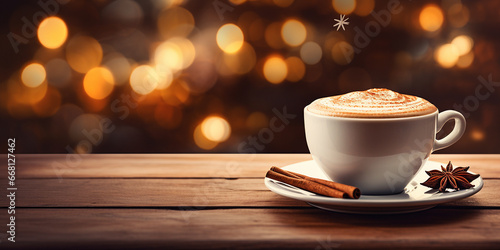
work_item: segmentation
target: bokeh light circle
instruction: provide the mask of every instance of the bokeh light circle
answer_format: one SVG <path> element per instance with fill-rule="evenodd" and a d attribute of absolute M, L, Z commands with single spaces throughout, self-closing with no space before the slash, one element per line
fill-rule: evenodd
<path fill-rule="evenodd" d="M 441 67 L 446 68 L 450 68 L 454 66 L 457 62 L 459 58 L 459 50 L 455 45 L 451 44 L 445 44 L 441 46 L 435 51 L 434 57 Z"/>
<path fill-rule="evenodd" d="M 55 49 L 60 47 L 67 39 L 68 31 L 66 24 L 61 18 L 52 16 L 45 19 L 41 22 L 38 28 L 37 33 L 39 42 L 45 47 L 51 49 Z"/>
<path fill-rule="evenodd" d="M 213 141 L 206 138 L 202 132 L 201 128 L 201 124 L 199 124 L 195 129 L 193 134 L 193 138 L 196 145 L 200 148 L 206 150 L 210 150 L 214 148 L 218 145 L 218 142 Z"/>
<path fill-rule="evenodd" d="M 299 21 L 294 19 L 290 19 L 285 22 L 282 27 L 281 32 L 282 37 L 284 42 L 291 46 L 298 46 L 302 44 L 305 40 L 307 35 L 306 27 L 303 23 Z"/>
<path fill-rule="evenodd" d="M 94 99 L 100 100 L 106 98 L 112 91 L 114 87 L 114 80 L 113 75 L 110 70 L 104 67 L 97 67 L 88 71 L 85 76 L 83 82 L 84 89 L 88 96 Z"/>
<path fill-rule="evenodd" d="M 228 139 L 231 133 L 231 128 L 229 124 L 224 118 L 217 116 L 208 116 L 201 124 L 201 131 L 204 136 L 208 139 L 212 141 L 220 143 Z"/>
<path fill-rule="evenodd" d="M 194 45 L 187 39 L 179 37 L 175 37 L 166 41 L 162 43 L 155 49 L 154 56 L 154 61 L 158 69 L 163 69 L 176 72 L 177 71 L 189 67 L 193 62 L 195 58 L 196 51 Z"/>
<path fill-rule="evenodd" d="M 281 56 L 271 56 L 265 61 L 263 69 L 264 78 L 265 76 L 266 80 L 274 84 L 276 84 L 281 83 L 284 79 L 285 81 L 288 71 L 287 65 Z"/>
<path fill-rule="evenodd" d="M 320 46 L 317 43 L 313 42 L 307 42 L 302 45 L 300 52 L 300 55 L 304 63 L 308 64 L 313 65 L 317 63 L 321 60 L 322 56 L 322 50 Z"/>
<path fill-rule="evenodd" d="M 217 44 L 220 49 L 227 53 L 234 53 L 238 51 L 243 45 L 244 40 L 244 36 L 242 31 L 239 27 L 234 24 L 226 24 L 221 26 L 217 32 L 216 38 Z"/>
<path fill-rule="evenodd" d="M 149 94 L 151 92 L 156 88 L 157 88 L 160 78 L 155 69 L 148 65 L 142 65 L 135 68 L 132 72 L 130 76 L 130 84 L 133 90 L 137 93 L 143 95 Z"/>
<path fill-rule="evenodd" d="M 45 69 L 41 64 L 35 63 L 31 63 L 24 68 L 21 74 L 21 79 L 24 85 L 28 87 L 34 88 L 39 86 L 44 82 L 46 77 L 46 73 Z"/>
<path fill-rule="evenodd" d="M 421 26 L 423 30 L 431 32 L 439 30 L 443 24 L 444 18 L 442 10 L 436 5 L 434 4 L 429 4 L 424 7 L 421 11 L 419 17 L 419 21 Z"/>
<path fill-rule="evenodd" d="M 452 40 L 451 44 L 455 45 L 457 48 L 460 56 L 464 55 L 468 53 L 469 53 L 473 46 L 473 41 L 471 37 L 465 35 L 461 35 L 456 37 Z"/>

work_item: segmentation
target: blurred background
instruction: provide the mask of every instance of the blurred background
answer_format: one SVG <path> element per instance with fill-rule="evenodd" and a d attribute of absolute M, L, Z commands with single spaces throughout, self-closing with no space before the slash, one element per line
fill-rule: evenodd
<path fill-rule="evenodd" d="M 440 110 L 455 109 L 467 116 L 467 130 L 461 141 L 439 153 L 499 153 L 500 66 L 497 54 L 500 50 L 499 21 L 500 1 L 491 0 L 479 1 L 445 0 L 441 1 L 307 0 L 270 0 L 256 1 L 234 0 L 195 1 L 181 0 L 87 0 L 4 1 L 1 12 L 0 126 L 4 139 L 16 137 L 16 153 L 237 152 L 308 152 L 303 129 L 303 108 L 316 98 L 376 87 L 384 87 L 402 93 L 420 96 L 435 104 Z M 341 14 L 349 19 L 342 29 L 335 25 Z M 451 130 L 453 124 L 447 124 L 439 136 Z"/>

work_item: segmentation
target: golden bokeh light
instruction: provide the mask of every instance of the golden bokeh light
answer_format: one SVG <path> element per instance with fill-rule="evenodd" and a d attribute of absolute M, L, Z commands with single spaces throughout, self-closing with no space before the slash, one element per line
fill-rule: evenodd
<path fill-rule="evenodd" d="M 155 69 L 148 65 L 142 65 L 135 68 L 132 72 L 130 76 L 130 84 L 132 88 L 135 92 L 139 94 L 144 95 L 151 93 L 158 85 L 160 78 Z"/>
<path fill-rule="evenodd" d="M 286 21 L 283 25 L 281 29 L 281 35 L 283 39 L 284 42 L 291 46 L 298 46 L 302 44 L 305 40 L 307 35 L 306 27 L 303 23 L 299 21 L 294 19 L 291 19 Z"/>
<path fill-rule="evenodd" d="M 333 47 L 331 51 L 332 57 L 332 58 L 337 64 L 342 65 L 346 65 L 350 63 L 353 60 L 354 56 L 354 48 L 348 43 L 344 41 L 338 41 Z"/>
<path fill-rule="evenodd" d="M 293 0 L 273 0 L 273 3 L 278 6 L 284 8 L 289 6 L 295 1 Z"/>
<path fill-rule="evenodd" d="M 168 72 L 172 71 L 175 72 L 188 67 L 192 64 L 195 58 L 195 48 L 191 42 L 187 39 L 179 37 L 176 37 L 160 44 L 156 49 L 154 53 L 154 61 L 158 70 L 162 71 L 164 70 Z"/>
<path fill-rule="evenodd" d="M 159 31 L 163 38 L 168 38 L 180 36 L 181 37 L 185 37 L 189 35 L 194 28 L 195 23 L 193 15 L 187 9 L 180 7 L 173 7 L 165 10 L 160 13 L 157 23 Z"/>
<path fill-rule="evenodd" d="M 233 74 L 245 74 L 251 71 L 255 65 L 256 61 L 256 53 L 252 46 L 245 42 L 242 47 L 239 51 L 233 54 L 224 53 L 223 58 L 223 62 L 222 69 L 219 69 L 220 73 L 225 74 L 227 68 L 229 72 Z"/>
<path fill-rule="evenodd" d="M 455 45 L 451 44 L 444 44 L 437 49 L 434 54 L 434 57 L 441 67 L 446 68 L 450 68 L 454 66 L 457 62 L 459 58 L 459 51 Z"/>
<path fill-rule="evenodd" d="M 317 63 L 321 60 L 322 56 L 322 50 L 321 48 L 317 43 L 313 42 L 307 42 L 302 45 L 302 46 L 300 50 L 300 56 L 304 62 L 305 63 L 311 65 L 313 65 Z"/>
<path fill-rule="evenodd" d="M 357 0 L 354 12 L 357 15 L 362 16 L 366 16 L 370 14 L 373 10 L 375 6 L 375 0 Z"/>
<path fill-rule="evenodd" d="M 287 64 L 286 63 L 281 56 L 270 56 L 265 62 L 263 68 L 263 74 L 267 81 L 274 84 L 278 84 L 285 80 L 287 76 L 288 72 Z"/>
<path fill-rule="evenodd" d="M 61 18 L 52 16 L 45 19 L 41 22 L 38 28 L 37 33 L 39 42 L 45 47 L 50 49 L 54 49 L 58 48 L 66 41 L 68 33 L 67 27 L 65 23 Z"/>
<path fill-rule="evenodd" d="M 421 11 L 419 17 L 419 23 L 423 30 L 432 32 L 440 29 L 443 23 L 444 19 L 443 13 L 442 11 L 437 5 L 433 4 L 427 4 Z"/>
<path fill-rule="evenodd" d="M 221 26 L 217 32 L 216 38 L 217 44 L 221 50 L 227 53 L 236 53 L 243 45 L 244 40 L 244 36 L 242 31 L 239 27 L 234 24 L 226 24 Z"/>
<path fill-rule="evenodd" d="M 86 94 L 90 97 L 97 100 L 101 100 L 107 97 L 112 91 L 114 87 L 114 80 L 113 75 L 110 70 L 104 67 L 96 67 L 88 71 L 85 76 L 83 82 L 84 89 Z"/>
<path fill-rule="evenodd" d="M 224 118 L 217 116 L 210 116 L 203 120 L 201 124 L 201 131 L 204 137 L 208 139 L 209 140 L 219 143 L 224 141 L 228 139 L 231 133 L 231 128 L 229 124 Z"/>
<path fill-rule="evenodd" d="M 173 43 L 169 42 L 165 42 L 160 44 L 155 51 L 154 56 L 154 61 L 158 68 L 165 68 L 169 70 L 177 71 L 181 69 L 183 64 L 183 57 L 182 52 L 179 46 Z"/>
<path fill-rule="evenodd" d="M 35 63 L 31 63 L 24 68 L 21 74 L 21 79 L 24 85 L 28 87 L 34 88 L 39 86 L 45 81 L 46 77 L 46 72 L 44 68 L 41 64 Z"/>
<path fill-rule="evenodd" d="M 206 150 L 208 150 L 212 149 L 218 145 L 218 142 L 213 141 L 206 138 L 202 132 L 201 128 L 201 124 L 197 126 L 194 131 L 193 136 L 195 144 L 200 148 Z"/>
<path fill-rule="evenodd" d="M 456 37 L 452 40 L 451 44 L 455 45 L 457 48 L 460 56 L 464 55 L 468 53 L 469 53 L 473 46 L 473 41 L 471 37 L 465 35 L 461 35 Z"/>
<path fill-rule="evenodd" d="M 91 69 L 99 66 L 103 56 L 103 52 L 101 46 L 98 41 L 93 38 L 85 36 L 76 36 L 69 41 L 66 47 L 66 58 L 70 66 L 76 71 L 80 73 L 85 73 Z"/>
<path fill-rule="evenodd" d="M 285 61 L 287 66 L 288 72 L 286 78 L 286 80 L 293 82 L 296 82 L 300 80 L 304 77 L 306 69 L 304 64 L 300 58 L 292 56 L 292 57 L 287 58 Z"/>
<path fill-rule="evenodd" d="M 355 10 L 356 6 L 356 0 L 332 0 L 332 3 L 334 10 L 340 14 L 347 15 L 351 13 Z"/>

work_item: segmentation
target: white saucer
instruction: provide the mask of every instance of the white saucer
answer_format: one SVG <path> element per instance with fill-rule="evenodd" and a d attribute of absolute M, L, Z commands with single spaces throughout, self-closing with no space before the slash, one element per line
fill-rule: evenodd
<path fill-rule="evenodd" d="M 291 198 L 307 202 L 311 205 L 322 209 L 339 212 L 349 213 L 372 214 L 383 214 L 406 213 L 419 211 L 431 208 L 439 204 L 466 198 L 480 191 L 483 186 L 483 179 L 480 177 L 471 182 L 475 187 L 469 189 L 454 191 L 447 191 L 443 193 L 439 193 L 437 189 L 432 189 L 419 184 L 427 180 L 428 176 L 425 172 L 426 170 L 439 169 L 441 165 L 446 166 L 446 164 L 430 161 L 427 162 L 408 185 L 402 193 L 391 195 L 363 195 L 358 199 L 351 199 L 333 198 L 315 194 L 265 177 L 265 185 L 272 191 L 280 195 Z M 323 172 L 312 160 L 291 164 L 282 168 L 286 170 L 314 177 L 329 180 Z"/>

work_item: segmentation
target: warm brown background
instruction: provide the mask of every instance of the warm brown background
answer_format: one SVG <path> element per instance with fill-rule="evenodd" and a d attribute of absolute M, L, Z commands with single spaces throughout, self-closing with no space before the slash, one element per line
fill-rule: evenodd
<path fill-rule="evenodd" d="M 500 89 L 494 86 L 490 95 L 482 100 L 474 99 L 480 82 L 478 76 L 500 82 L 498 52 L 500 48 L 500 38 L 498 34 L 500 1 L 399 1 L 402 8 L 401 13 L 392 15 L 390 23 L 371 39 L 368 45 L 347 64 L 335 60 L 333 49 L 340 40 L 355 46 L 356 27 L 362 29 L 375 20 L 373 16 L 364 14 L 374 1 L 355 1 L 357 6 L 354 12 L 347 14 L 350 23 L 344 31 L 332 27 L 339 15 L 332 5 L 332 1 L 231 1 L 191 1 L 168 5 L 161 1 L 95 1 L 74 1 L 61 5 L 56 15 L 65 21 L 69 31 L 68 38 L 61 48 L 54 50 L 45 49 L 34 36 L 27 43 L 19 45 L 19 52 L 15 53 L 6 37 L 9 32 L 22 33 L 23 17 L 30 18 L 41 9 L 36 0 L 2 3 L 0 53 L 0 108 L 2 139 L 16 137 L 16 149 L 18 153 L 63 153 L 81 150 L 78 146 L 84 138 L 71 132 L 71 126 L 92 129 L 94 125 L 87 118 L 75 125 L 75 119 L 84 114 L 96 114 L 100 119 L 109 118 L 115 128 L 111 133 L 103 133 L 102 142 L 92 147 L 92 152 L 238 152 L 239 145 L 269 126 L 269 121 L 274 117 L 273 108 L 281 110 L 286 106 L 288 113 L 298 115 L 281 132 L 274 134 L 272 140 L 256 152 L 307 152 L 303 129 L 302 108 L 316 98 L 375 87 L 386 87 L 399 92 L 421 96 L 433 103 L 441 110 L 455 109 L 456 105 L 469 105 L 462 112 L 468 113 L 466 134 L 458 143 L 440 153 L 500 153 L 500 133 L 499 129 Z M 151 55 L 155 45 L 168 39 L 157 27 L 159 17 L 168 10 L 171 16 L 178 12 L 180 7 L 188 10 L 194 18 L 194 29 L 185 36 L 198 48 L 194 63 L 177 75 L 166 99 L 162 97 L 163 92 L 155 91 L 139 102 L 137 108 L 130 109 L 130 115 L 124 119 L 110 109 L 111 103 L 122 95 L 133 93 L 128 83 L 115 87 L 112 93 L 100 102 L 87 97 L 81 85 L 85 74 L 72 71 L 70 82 L 64 86 L 57 86 L 49 81 L 48 86 L 59 95 L 59 102 L 22 104 L 9 90 L 8 80 L 17 79 L 25 65 L 35 60 L 43 64 L 55 58 L 65 59 L 65 47 L 72 38 L 80 34 L 95 38 L 102 47 L 104 60 L 112 52 L 119 53 L 130 60 L 132 67 L 152 60 Z M 262 73 L 265 60 L 271 55 L 300 58 L 300 46 L 295 47 L 284 44 L 279 37 L 273 43 L 266 40 L 265 30 L 274 22 L 281 24 L 290 17 L 299 20 L 308 28 L 306 42 L 311 41 L 319 45 L 322 51 L 321 61 L 313 65 L 305 64 L 305 75 L 298 82 L 284 81 L 278 84 L 271 84 Z M 219 68 L 224 54 L 215 41 L 215 32 L 225 23 L 234 23 L 243 31 L 246 41 L 255 50 L 255 63 L 250 71 L 244 74 L 227 74 Z M 465 35 L 473 39 L 473 46 L 467 56 L 474 58 L 471 65 L 443 68 L 434 55 L 441 45 L 449 43 L 458 35 Z M 208 150 L 203 149 L 194 141 L 196 127 L 207 117 L 213 115 L 222 116 L 232 129 L 229 138 Z M 443 21 L 436 31 L 426 31 L 419 16 L 430 3 L 442 11 Z M 386 1 L 376 1 L 373 12 L 387 10 Z M 220 6 L 231 6 L 220 19 L 213 4 Z M 49 105 L 47 113 L 32 111 L 41 105 Z M 131 16 L 116 17 L 116 9 Z M 179 81 L 188 86 L 187 91 L 180 88 Z M 202 58 L 207 53 L 214 56 Z"/>

